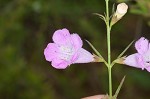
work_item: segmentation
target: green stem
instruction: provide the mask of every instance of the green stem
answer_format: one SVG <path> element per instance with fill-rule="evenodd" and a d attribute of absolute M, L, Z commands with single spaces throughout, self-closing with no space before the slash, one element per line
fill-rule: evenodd
<path fill-rule="evenodd" d="M 109 99 L 112 99 L 112 74 L 111 76 L 112 72 L 111 74 L 111 68 L 108 68 L 109 81 Z"/>
<path fill-rule="evenodd" d="M 112 69 L 111 64 L 111 50 L 110 37 L 110 33 L 111 29 L 110 24 L 109 11 L 109 0 L 105 0 L 106 4 L 106 19 L 107 33 L 107 40 L 108 54 L 108 69 L 109 83 L 109 99 L 112 99 L 112 76 L 111 73 L 112 75 L 111 71 L 111 67 Z"/>

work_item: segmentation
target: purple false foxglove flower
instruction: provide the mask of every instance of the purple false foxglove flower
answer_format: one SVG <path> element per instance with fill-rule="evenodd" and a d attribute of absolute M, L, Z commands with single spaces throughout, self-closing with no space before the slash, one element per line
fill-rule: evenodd
<path fill-rule="evenodd" d="M 137 53 L 130 55 L 129 56 L 125 58 L 124 62 L 125 64 L 133 67 L 140 68 L 143 70 L 146 69 L 149 73 L 150 71 L 150 44 L 148 40 L 143 37 L 141 37 L 137 42 L 136 40 L 135 47 L 137 51 Z"/>
<path fill-rule="evenodd" d="M 94 60 L 93 55 L 89 52 L 82 48 L 83 43 L 79 35 L 77 34 L 70 34 L 68 30 L 64 28 L 65 29 L 62 29 L 55 31 L 52 38 L 54 43 L 49 43 L 45 49 L 44 51 L 45 59 L 50 62 L 51 62 L 51 65 L 55 68 L 60 69 L 64 69 L 70 65 L 72 64 L 79 63 L 86 63 L 93 62 Z"/>

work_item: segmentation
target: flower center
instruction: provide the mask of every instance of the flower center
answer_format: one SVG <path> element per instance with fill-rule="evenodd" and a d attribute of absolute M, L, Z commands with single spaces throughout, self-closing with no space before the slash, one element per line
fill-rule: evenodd
<path fill-rule="evenodd" d="M 69 61 L 72 57 L 74 53 L 74 51 L 72 47 L 70 46 L 60 46 L 59 49 L 60 47 L 59 51 L 60 49 L 60 56 L 59 57 L 64 60 Z"/>

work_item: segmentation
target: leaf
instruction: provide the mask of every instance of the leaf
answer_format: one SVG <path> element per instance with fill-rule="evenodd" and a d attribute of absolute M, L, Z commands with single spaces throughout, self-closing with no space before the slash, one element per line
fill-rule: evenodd
<path fill-rule="evenodd" d="M 119 85 L 115 93 L 114 97 L 117 98 L 118 95 L 123 84 L 126 76 L 124 76 Z"/>
<path fill-rule="evenodd" d="M 87 40 L 86 41 L 94 51 L 98 56 L 104 58 L 102 56 L 91 43 Z"/>
<path fill-rule="evenodd" d="M 123 57 L 122 56 L 129 48 L 133 43 L 135 41 L 133 40 L 123 51 L 117 58 Z"/>
<path fill-rule="evenodd" d="M 113 67 L 113 66 L 115 63 L 119 63 L 117 62 L 119 58 L 121 58 L 121 61 L 124 57 L 121 56 L 128 50 L 130 46 L 133 44 L 134 40 L 123 51 L 112 63 L 111 66 Z M 121 57 L 122 57 L 122 58 Z"/>
<path fill-rule="evenodd" d="M 108 68 L 108 64 L 102 56 L 91 43 L 87 40 L 86 41 L 91 47 L 95 52 L 103 61 Z"/>
<path fill-rule="evenodd" d="M 102 15 L 97 13 L 93 13 L 94 15 L 98 15 L 106 24 L 106 20 L 105 16 Z"/>
<path fill-rule="evenodd" d="M 112 16 L 115 12 L 115 4 L 114 2 L 112 9 Z"/>
<path fill-rule="evenodd" d="M 105 19 L 107 17 L 106 13 L 104 12 Z"/>

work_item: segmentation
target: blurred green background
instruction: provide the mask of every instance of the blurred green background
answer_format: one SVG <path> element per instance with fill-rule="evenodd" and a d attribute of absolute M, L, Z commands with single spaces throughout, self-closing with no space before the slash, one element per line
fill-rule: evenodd
<path fill-rule="evenodd" d="M 99 94 L 106 94 L 108 91 L 108 85 L 107 70 L 106 66 L 102 63 L 79 64 L 75 64 L 64 70 L 57 70 L 50 65 L 50 63 L 45 60 L 43 53 L 44 48 L 46 47 L 49 42 L 53 42 L 51 38 L 55 30 L 65 28 L 69 29 L 71 33 L 77 33 L 81 36 L 83 40 L 87 39 L 100 51 L 105 58 L 107 58 L 106 33 L 105 23 L 92 13 L 99 13 L 103 14 L 105 10 L 105 0 L 0 0 L 0 99 L 79 99 L 82 97 Z M 125 1 L 129 6 L 129 10 L 127 14 L 113 27 L 111 35 L 112 53 L 113 60 L 133 39 L 137 39 L 142 36 L 146 37 L 150 40 L 150 0 L 110 0 L 110 9 L 114 3 L 123 2 Z M 142 70 L 130 67 L 123 65 L 115 65 L 113 69 L 113 91 L 115 91 L 119 83 L 124 75 L 126 75 L 126 79 L 119 95 L 118 99 L 150 99 L 150 74 L 146 70 L 142 71 Z M 127 52 L 126 55 L 128 55 L 136 52 L 133 45 Z M 93 52 L 89 46 L 84 40 L 84 48 L 92 52 Z"/>

